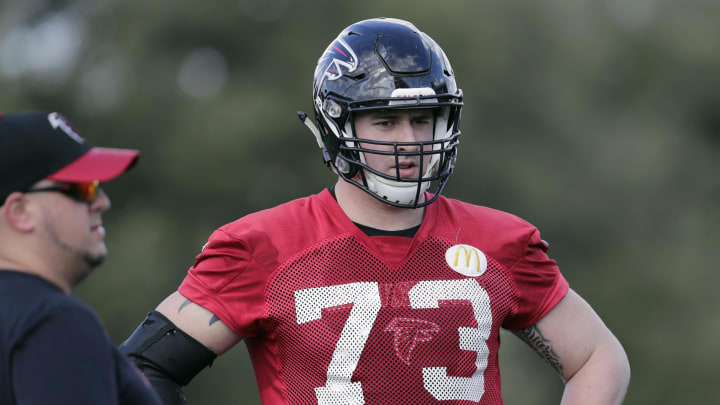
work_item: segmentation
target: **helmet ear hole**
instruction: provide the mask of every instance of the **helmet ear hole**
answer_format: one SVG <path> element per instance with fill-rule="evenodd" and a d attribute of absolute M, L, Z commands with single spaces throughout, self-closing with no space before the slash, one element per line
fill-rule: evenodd
<path fill-rule="evenodd" d="M 339 156 L 335 159 L 335 166 L 339 172 L 346 174 L 349 174 L 350 170 L 350 164 Z"/>
<path fill-rule="evenodd" d="M 346 155 L 348 152 L 343 151 L 338 153 L 334 162 L 335 167 L 338 171 L 341 176 L 345 178 L 352 178 L 356 176 L 360 171 L 360 165 L 353 162 L 359 162 L 359 159 L 348 158 Z M 357 154 L 354 152 L 349 152 L 349 153 L 353 155 Z"/>

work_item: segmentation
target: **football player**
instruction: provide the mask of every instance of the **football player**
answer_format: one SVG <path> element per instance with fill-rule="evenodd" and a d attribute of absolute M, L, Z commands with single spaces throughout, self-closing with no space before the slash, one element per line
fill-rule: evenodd
<path fill-rule="evenodd" d="M 183 404 L 182 387 L 217 357 L 243 339 L 251 355 L 263 404 L 502 404 L 498 355 L 501 327 L 512 331 L 541 354 L 565 381 L 564 404 L 620 404 L 629 381 L 629 364 L 622 346 L 587 303 L 568 286 L 535 226 L 507 213 L 447 198 L 440 194 L 454 170 L 460 135 L 459 127 L 463 96 L 447 57 L 436 42 L 407 21 L 383 18 L 360 21 L 344 29 L 319 58 L 313 82 L 314 119 L 299 111 L 300 118 L 316 138 L 326 165 L 339 175 L 336 184 L 320 193 L 246 216 L 215 230 L 180 286 L 152 312 L 122 346 L 157 387 L 167 404 Z"/>

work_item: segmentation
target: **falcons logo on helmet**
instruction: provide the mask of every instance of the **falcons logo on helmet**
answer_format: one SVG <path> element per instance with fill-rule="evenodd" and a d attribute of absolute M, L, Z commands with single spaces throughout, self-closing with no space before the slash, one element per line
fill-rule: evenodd
<path fill-rule="evenodd" d="M 343 39 L 337 38 L 325 51 L 321 57 L 317 65 L 318 69 L 324 69 L 323 78 L 331 81 L 340 78 L 345 72 L 349 73 L 354 71 L 358 66 L 358 59 L 355 53 Z"/>
<path fill-rule="evenodd" d="M 410 366 L 413 352 L 419 343 L 431 341 L 434 334 L 440 331 L 439 326 L 435 323 L 419 319 L 401 318 L 396 318 L 385 328 L 384 332 L 394 332 L 394 345 L 396 354 L 401 361 Z"/>

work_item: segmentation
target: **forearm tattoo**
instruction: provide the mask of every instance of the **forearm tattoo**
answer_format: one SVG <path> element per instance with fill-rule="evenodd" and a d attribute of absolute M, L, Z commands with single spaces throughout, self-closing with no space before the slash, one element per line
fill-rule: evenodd
<path fill-rule="evenodd" d="M 562 376 L 563 374 L 563 368 L 557 354 L 553 350 L 552 346 L 550 344 L 551 342 L 544 337 L 536 325 L 531 325 L 533 326 L 518 330 L 513 330 L 512 332 L 528 344 L 532 348 L 549 364 Z"/>

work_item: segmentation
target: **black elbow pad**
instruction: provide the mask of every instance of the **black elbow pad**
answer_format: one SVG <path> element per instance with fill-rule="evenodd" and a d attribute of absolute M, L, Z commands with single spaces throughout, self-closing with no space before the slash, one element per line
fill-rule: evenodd
<path fill-rule="evenodd" d="M 182 386 L 186 385 L 204 368 L 211 365 L 215 358 L 216 354 L 196 340 L 175 326 L 172 322 L 159 312 L 153 311 L 148 314 L 146 318 L 127 340 L 118 347 L 122 353 L 129 356 L 144 373 L 148 367 L 166 375 L 176 383 Z"/>

